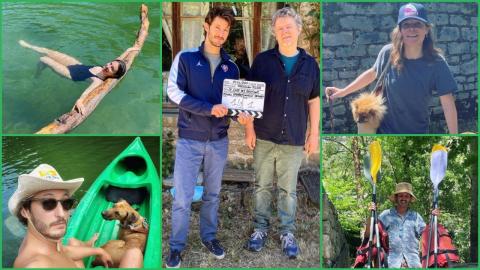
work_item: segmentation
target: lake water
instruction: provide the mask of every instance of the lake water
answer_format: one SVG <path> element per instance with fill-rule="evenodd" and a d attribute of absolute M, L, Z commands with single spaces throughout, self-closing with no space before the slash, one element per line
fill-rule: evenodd
<path fill-rule="evenodd" d="M 54 166 L 64 180 L 73 179 L 79 177 L 84 177 L 85 181 L 74 196 L 80 200 L 91 184 L 106 166 L 125 148 L 133 141 L 135 137 L 89 137 L 83 136 L 79 137 L 67 136 L 29 136 L 27 137 L 4 137 L 2 143 L 3 154 L 2 179 L 2 194 L 3 198 L 2 205 L 3 224 L 2 228 L 3 244 L 3 267 L 12 267 L 13 262 L 18 253 L 18 249 L 24 236 L 25 229 L 8 211 L 8 200 L 14 192 L 17 186 L 17 179 L 20 174 L 28 174 L 37 166 L 43 162 Z M 160 149 L 159 137 L 142 137 L 142 140 L 159 172 Z"/>
<path fill-rule="evenodd" d="M 42 71 L 39 76 L 35 75 L 40 55 L 32 50 L 23 48 L 18 44 L 18 40 L 22 39 L 32 44 L 56 50 L 71 55 L 86 65 L 103 65 L 119 56 L 126 49 L 132 46 L 139 28 L 139 3 L 2 3 L 3 83 L 3 133 L 33 133 L 71 109 L 76 101 L 89 84 L 89 81 L 74 82 L 58 75 L 48 68 Z M 161 81 L 160 66 L 160 3 L 148 3 L 150 24 L 148 37 L 141 52 L 136 58 L 129 72 L 122 80 L 101 102 L 93 113 L 71 133 L 122 134 L 160 134 L 160 85 Z"/>

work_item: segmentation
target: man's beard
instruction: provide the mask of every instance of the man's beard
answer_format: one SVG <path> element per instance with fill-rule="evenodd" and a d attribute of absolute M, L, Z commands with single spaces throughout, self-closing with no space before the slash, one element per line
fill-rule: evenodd
<path fill-rule="evenodd" d="M 404 206 L 408 207 L 410 203 L 408 200 L 403 200 L 397 199 L 397 206 Z"/>
<path fill-rule="evenodd" d="M 63 224 L 67 225 L 66 224 L 66 220 L 64 219 L 59 219 L 56 221 L 48 225 L 39 220 L 35 219 L 37 218 L 32 217 L 32 222 L 35 227 L 39 233 L 43 235 L 44 237 L 57 240 L 61 239 L 65 234 L 65 228 L 62 232 L 52 233 L 48 232 L 49 228 L 54 225 Z"/>
<path fill-rule="evenodd" d="M 215 40 L 215 37 L 210 37 L 209 35 L 208 39 L 209 37 L 209 41 L 211 45 L 216 47 L 221 48 L 224 42 L 224 40 L 220 41 L 219 42 L 216 38 Z"/>

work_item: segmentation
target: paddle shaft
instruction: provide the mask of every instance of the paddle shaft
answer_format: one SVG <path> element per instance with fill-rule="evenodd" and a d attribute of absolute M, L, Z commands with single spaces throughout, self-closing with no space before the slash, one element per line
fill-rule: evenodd
<path fill-rule="evenodd" d="M 372 268 L 372 258 L 373 246 L 374 236 L 376 239 L 377 256 L 378 268 L 381 268 L 380 240 L 378 239 L 380 238 L 378 224 L 378 219 L 376 210 L 372 210 L 371 213 L 370 223 L 369 240 L 368 264 L 368 268 Z M 372 202 L 376 205 L 376 186 L 377 185 L 373 184 Z"/>
<path fill-rule="evenodd" d="M 437 236 L 438 230 L 437 217 L 435 214 L 434 219 L 434 259 L 435 267 L 437 267 L 438 259 L 437 260 L 438 250 L 438 234 Z M 438 205 L 438 187 L 436 187 L 434 193 L 434 209 L 437 209 Z"/>
<path fill-rule="evenodd" d="M 434 221 L 434 217 L 432 214 L 430 217 L 429 227 L 428 238 L 428 242 L 426 258 L 425 268 L 428 268 L 429 264 L 430 253 L 431 251 L 431 246 L 432 236 L 433 236 L 432 232 L 434 228 L 434 224 L 433 226 Z"/>
<path fill-rule="evenodd" d="M 380 238 L 378 224 L 378 220 L 376 210 L 375 213 L 375 226 L 376 240 L 377 254 L 378 268 L 382 268 L 381 261 L 381 257 L 380 242 Z"/>
<path fill-rule="evenodd" d="M 371 268 L 371 257 L 373 245 L 374 221 L 375 213 L 374 215 L 375 211 L 376 210 L 372 210 L 371 213 L 370 224 L 369 241 L 368 261 L 368 265 L 367 268 Z"/>
<path fill-rule="evenodd" d="M 429 264 L 430 255 L 431 249 L 431 244 L 432 238 L 433 236 L 434 246 L 434 263 L 435 267 L 437 267 L 438 259 L 437 257 L 438 253 L 438 234 L 437 236 L 438 228 L 438 223 L 437 216 L 431 214 L 430 222 L 429 227 L 430 225 L 430 229 L 428 235 L 428 244 L 427 249 L 426 264 L 426 268 L 428 268 Z M 438 206 L 438 188 L 434 187 L 434 192 L 433 209 L 436 209 Z M 432 233 L 433 230 L 433 235 Z"/>
<path fill-rule="evenodd" d="M 382 268 L 381 263 L 380 244 L 380 240 L 378 224 L 378 218 L 376 208 L 375 209 L 374 213 L 375 232 L 376 238 L 377 256 L 378 268 Z M 372 199 L 376 207 L 376 183 L 373 187 L 373 194 Z"/>

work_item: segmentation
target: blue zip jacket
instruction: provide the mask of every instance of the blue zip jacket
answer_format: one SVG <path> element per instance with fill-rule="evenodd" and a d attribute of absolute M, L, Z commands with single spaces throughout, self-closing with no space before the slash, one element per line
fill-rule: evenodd
<path fill-rule="evenodd" d="M 229 126 L 230 118 L 228 117 L 217 118 L 211 115 L 212 107 L 217 104 L 221 104 L 224 79 L 239 79 L 239 69 L 222 48 L 220 52 L 221 60 L 214 73 L 213 77 L 211 76 L 209 60 L 204 56 L 204 42 L 200 47 L 181 51 L 176 56 L 172 64 L 170 71 L 167 88 L 168 97 L 179 106 L 178 127 L 178 135 L 180 138 L 191 139 L 201 141 L 212 141 L 221 139 L 227 136 L 227 130 Z"/>

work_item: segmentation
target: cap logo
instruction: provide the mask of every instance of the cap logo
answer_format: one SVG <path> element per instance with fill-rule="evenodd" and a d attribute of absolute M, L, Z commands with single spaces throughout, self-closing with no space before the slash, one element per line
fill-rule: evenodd
<path fill-rule="evenodd" d="M 404 9 L 404 16 L 418 16 L 418 12 L 415 6 L 411 4 L 407 4 Z"/>
<path fill-rule="evenodd" d="M 223 63 L 221 67 L 224 72 L 227 72 L 228 70 L 228 66 L 224 64 Z"/>

